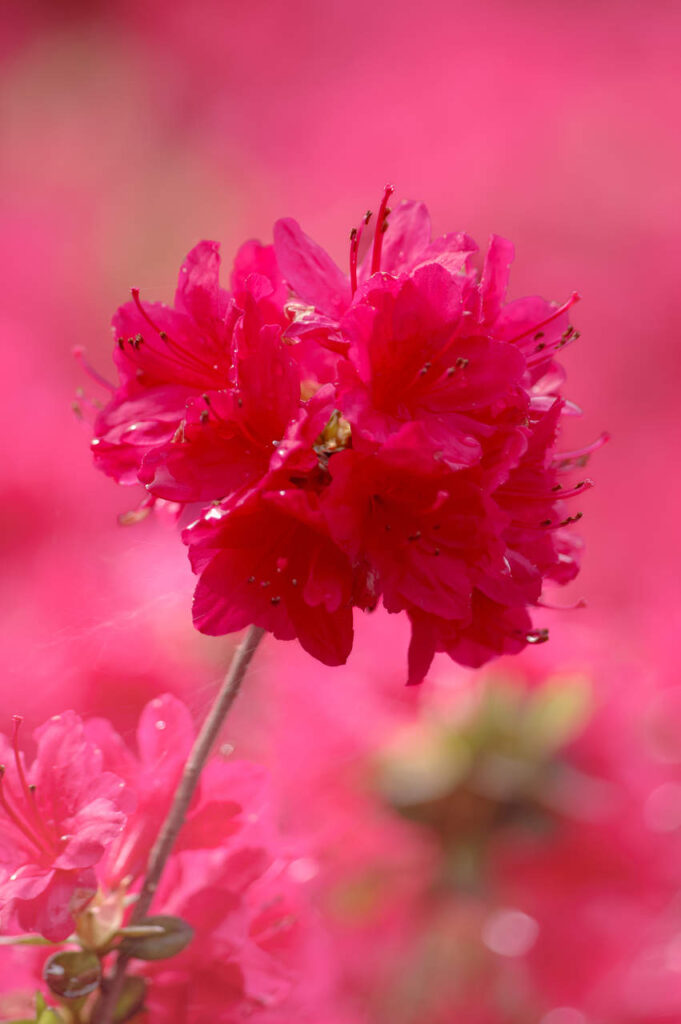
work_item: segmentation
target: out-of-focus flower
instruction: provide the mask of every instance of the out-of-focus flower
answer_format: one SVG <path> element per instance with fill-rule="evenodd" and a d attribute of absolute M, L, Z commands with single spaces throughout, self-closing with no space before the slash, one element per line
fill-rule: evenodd
<path fill-rule="evenodd" d="M 189 711 L 179 699 L 166 694 L 152 700 L 142 711 L 137 731 L 137 751 L 132 751 L 106 719 L 93 719 L 86 723 L 87 736 L 99 747 L 104 763 L 124 779 L 136 796 L 136 804 L 117 840 L 110 843 L 98 869 L 98 877 L 105 892 L 113 891 L 122 884 L 127 888 L 135 885 L 145 871 L 151 847 L 166 817 L 194 740 L 195 730 Z M 188 812 L 176 849 L 216 849 L 225 844 L 251 820 L 258 820 L 264 805 L 264 773 L 257 765 L 237 760 L 216 758 L 211 760 L 202 774 L 199 789 Z"/>
<path fill-rule="evenodd" d="M 564 488 L 560 474 L 584 463 L 591 449 L 558 457 L 555 450 L 561 416 L 571 408 L 561 395 L 563 375 L 554 355 L 577 335 L 567 320 L 575 295 L 560 308 L 535 297 L 505 302 L 512 245 L 493 236 L 480 277 L 473 267 L 474 241 L 458 233 L 433 241 L 425 204 L 406 201 L 390 212 L 388 187 L 381 202 L 371 248 L 359 263 L 361 237 L 371 215 L 351 235 L 349 277 L 290 219 L 275 224 L 275 248 L 249 243 L 239 252 L 230 295 L 219 288 L 217 246 L 201 242 L 182 268 L 174 309 L 141 303 L 138 293 L 114 318 L 120 386 L 96 422 L 95 456 L 100 465 L 122 482 L 143 481 L 153 499 L 211 503 L 184 535 L 195 572 L 200 575 L 194 606 L 194 623 L 204 632 L 222 635 L 254 622 L 283 640 L 296 637 L 312 655 L 331 666 L 345 661 L 352 646 L 352 607 L 372 610 L 381 599 L 389 612 L 406 612 L 413 628 L 408 680 L 421 682 L 437 650 L 471 666 L 547 639 L 546 629 L 534 629 L 528 608 L 539 603 L 545 580 L 567 583 L 577 572 L 577 545 L 564 530 L 573 520 L 563 501 L 589 488 L 586 479 Z"/>
<path fill-rule="evenodd" d="M 202 1021 L 208 1017 L 225 1022 L 298 1019 L 313 1023 L 330 990 L 332 973 L 321 935 L 290 865 L 296 858 L 278 836 L 265 772 L 257 765 L 220 755 L 208 763 L 151 908 L 163 920 L 180 918 L 187 938 L 194 936 L 186 949 L 168 959 L 150 959 L 134 953 L 130 976 L 146 982 L 147 1004 L 152 1020 Z M 87 953 L 101 958 L 105 973 L 129 923 L 130 910 L 145 873 L 149 853 L 166 816 L 195 735 L 188 709 L 176 698 L 166 695 L 153 700 L 142 712 L 137 734 L 137 750 L 132 750 L 104 718 L 82 723 L 69 713 L 59 718 L 69 733 L 39 735 L 39 785 L 50 765 L 57 786 L 58 741 L 74 772 L 79 766 L 91 789 L 97 785 L 96 766 L 100 778 L 115 780 L 116 790 L 137 796 L 118 817 L 116 830 L 91 827 L 87 836 L 75 836 L 71 862 L 83 848 L 94 854 L 87 876 L 88 889 L 78 904 L 71 896 L 80 874 L 57 871 L 50 907 L 59 897 L 59 926 L 46 927 L 35 906 L 30 914 L 18 905 L 18 924 L 25 930 L 39 928 L 53 942 L 78 942 Z M 3 789 L 3 809 L 12 819 L 8 834 L 18 831 L 23 839 L 43 837 L 29 803 L 21 810 L 15 785 L 9 794 Z M 40 951 L 15 949 L 12 956 L 29 971 L 41 969 Z M 19 1007 L 27 982 L 22 971 L 12 985 Z M 68 738 L 73 733 L 88 748 L 90 760 L 85 762 Z M 11 887 L 1 866 L 3 887 Z M 22 761 L 17 761 L 17 774 L 23 773 Z M 67 893 L 64 879 L 72 883 Z"/>
<path fill-rule="evenodd" d="M 582 679 L 565 677 L 528 685 L 498 678 L 451 693 L 425 693 L 418 716 L 393 728 L 393 736 L 372 754 L 370 736 L 386 736 L 378 718 L 362 724 L 357 735 L 343 739 L 329 715 L 328 738 L 338 765 L 331 781 L 331 758 L 318 749 L 316 735 L 297 729 L 296 746 L 311 749 L 310 797 L 332 808 L 317 847 L 316 891 L 335 939 L 345 977 L 345 990 L 369 1011 L 369 1020 L 449 1022 L 453 1013 L 480 1024 L 508 1024 L 531 1019 L 551 1024 L 562 1008 L 577 1020 L 666 1024 L 678 1015 L 681 998 L 674 958 L 678 943 L 678 848 L 675 769 L 668 761 L 663 772 L 649 756 L 650 726 L 656 743 L 662 733 L 659 719 L 642 712 L 650 702 L 644 688 L 638 690 L 638 720 L 623 712 L 615 692 L 598 695 Z M 665 744 L 678 731 L 676 695 L 670 692 L 663 731 Z M 359 816 L 364 823 L 361 840 L 343 843 Z"/>
<path fill-rule="evenodd" d="M 110 844 L 121 834 L 130 801 L 122 778 L 104 769 L 101 751 L 88 737 L 81 719 L 72 711 L 54 717 L 36 731 L 37 753 L 29 768 L 18 742 L 20 719 L 15 717 L 12 743 L 0 737 L 0 831 L 0 869 L 4 876 L 0 882 L 0 912 L 16 911 L 19 925 L 25 931 L 37 931 L 53 941 L 66 938 L 73 929 L 73 917 L 93 896 L 97 887 L 95 868 Z"/>

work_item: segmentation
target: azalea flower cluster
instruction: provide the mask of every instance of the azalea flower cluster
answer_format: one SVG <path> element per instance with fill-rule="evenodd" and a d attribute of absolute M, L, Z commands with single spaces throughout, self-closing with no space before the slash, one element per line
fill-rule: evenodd
<path fill-rule="evenodd" d="M 297 639 L 310 654 L 330 666 L 345 662 L 353 644 L 353 607 L 371 611 L 381 600 L 389 613 L 406 613 L 410 621 L 409 682 L 421 682 L 437 650 L 473 667 L 547 638 L 547 631 L 534 626 L 529 609 L 540 602 L 545 581 L 569 582 L 578 570 L 578 543 L 565 528 L 577 518 L 565 501 L 590 487 L 584 478 L 565 485 L 562 475 L 585 463 L 591 449 L 557 455 L 555 449 L 562 416 L 574 408 L 562 397 L 563 372 L 555 357 L 577 335 L 567 319 L 576 294 L 560 307 L 535 296 L 505 301 L 513 245 L 493 236 L 480 274 L 475 269 L 476 244 L 466 234 L 448 234 L 433 241 L 425 204 L 406 200 L 389 210 L 392 188 L 387 188 L 375 218 L 368 212 L 351 234 L 348 274 L 290 218 L 275 223 L 273 246 L 248 241 L 237 254 L 228 291 L 220 287 L 218 244 L 203 241 L 190 253 L 181 269 L 174 307 L 142 300 L 137 289 L 113 319 L 119 385 L 96 418 L 94 448 L 97 466 L 123 484 L 144 483 L 146 508 L 160 499 L 189 507 L 196 517 L 183 533 L 195 574 L 194 624 L 204 633 L 224 634 L 254 623 L 282 639 Z"/>
<path fill-rule="evenodd" d="M 37 933 L 59 948 L 58 957 L 80 950 L 85 960 L 57 960 L 55 964 L 87 964 L 71 978 L 64 967 L 53 982 L 48 968 L 43 972 L 52 992 L 65 995 L 67 1009 L 78 993 L 65 985 L 80 985 L 89 1002 L 79 1019 L 96 1019 L 97 998 L 116 950 L 136 933 L 127 925 L 153 845 L 167 813 L 194 738 L 191 716 L 182 702 L 168 695 L 154 699 L 142 712 L 137 733 L 137 751 L 131 750 L 105 718 L 83 721 L 71 711 L 55 717 L 36 731 L 37 753 L 30 766 L 19 746 L 19 723 L 16 719 L 11 742 L 2 741 L 3 772 L 0 793 L 0 911 L 3 934 Z M 123 999 L 135 999 L 125 1012 L 126 1019 L 144 1004 L 154 1020 L 182 1022 L 260 1020 L 307 1018 L 312 991 L 321 992 L 320 946 L 294 879 L 295 858 L 284 850 L 273 823 L 266 775 L 260 767 L 222 755 L 209 763 L 155 897 L 153 922 L 173 922 L 170 935 L 156 948 L 152 936 L 137 941 Z M 1 971 L 3 997 L 28 985 L 8 962 Z M 30 952 L 35 970 L 32 989 L 38 984 L 46 951 Z M 303 984 L 303 972 L 309 972 L 316 981 Z"/>

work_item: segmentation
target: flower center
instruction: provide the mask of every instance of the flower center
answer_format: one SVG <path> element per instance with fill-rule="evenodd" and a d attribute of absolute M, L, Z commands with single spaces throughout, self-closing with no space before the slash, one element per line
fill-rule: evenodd
<path fill-rule="evenodd" d="M 331 415 L 329 420 L 317 438 L 313 446 L 314 451 L 326 462 L 331 455 L 347 448 L 351 445 L 351 425 L 336 408 Z"/>

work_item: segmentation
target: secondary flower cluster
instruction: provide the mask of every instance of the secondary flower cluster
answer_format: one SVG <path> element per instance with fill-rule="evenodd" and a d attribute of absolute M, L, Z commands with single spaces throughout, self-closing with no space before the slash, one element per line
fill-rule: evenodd
<path fill-rule="evenodd" d="M 106 970 L 108 957 L 125 937 L 130 908 L 146 868 L 149 853 L 167 813 L 194 738 L 192 719 L 183 703 L 168 695 L 153 700 L 142 712 L 137 735 L 137 752 L 130 749 L 106 719 L 83 721 L 71 711 L 53 718 L 36 732 L 37 754 L 29 767 L 19 746 L 18 722 L 9 745 L 0 737 L 4 765 L 0 787 L 0 930 L 5 933 L 37 932 L 54 944 L 66 944 L 68 957 L 79 947 Z M 215 757 L 203 772 L 200 786 L 155 898 L 153 912 L 180 922 L 191 944 L 169 960 L 135 953 L 131 973 L 153 1020 L 190 1022 L 254 1020 L 277 1020 L 280 1005 L 285 1018 L 307 1019 L 311 986 L 299 978 L 309 971 L 320 991 L 316 933 L 302 919 L 306 915 L 274 825 L 264 770 L 247 762 Z M 2 978 L 3 996 L 23 986 L 9 966 L 9 978 Z M 85 993 L 96 1001 L 100 968 L 95 961 L 95 973 Z M 37 973 L 43 965 L 45 950 L 33 954 Z"/>
<path fill-rule="evenodd" d="M 412 624 L 409 681 L 420 682 L 437 650 L 471 666 L 546 638 L 546 631 L 534 628 L 528 609 L 539 601 L 545 579 L 566 583 L 577 573 L 576 541 L 563 529 L 580 515 L 569 515 L 563 500 L 588 488 L 586 479 L 563 487 L 561 474 L 583 464 L 590 449 L 557 456 L 554 450 L 561 417 L 570 407 L 561 396 L 563 374 L 555 354 L 577 335 L 567 320 L 575 295 L 560 308 L 536 296 L 505 302 L 512 244 L 493 236 L 480 274 L 474 269 L 475 243 L 466 234 L 449 234 L 433 241 L 425 204 L 408 200 L 389 211 L 390 187 L 383 196 L 368 247 L 370 213 L 351 234 L 348 275 L 289 218 L 276 223 L 273 247 L 249 241 L 237 253 L 229 292 L 220 287 L 218 244 L 202 241 L 182 265 L 174 307 L 141 301 L 138 291 L 113 317 L 119 385 L 96 420 L 94 450 L 98 466 L 122 483 L 143 482 L 150 498 L 205 506 L 184 535 L 198 580 L 193 621 L 203 633 L 224 634 L 255 623 L 282 639 L 294 639 L 325 664 L 343 664 L 352 648 L 352 607 L 371 611 L 381 599 L 389 612 L 406 612 Z"/>

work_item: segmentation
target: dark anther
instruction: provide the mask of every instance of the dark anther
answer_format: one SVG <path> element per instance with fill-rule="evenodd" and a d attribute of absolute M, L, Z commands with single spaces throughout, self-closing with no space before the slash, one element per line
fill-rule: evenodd
<path fill-rule="evenodd" d="M 550 519 L 546 519 L 540 522 L 540 526 L 545 527 L 551 526 L 552 524 L 552 520 Z"/>
<path fill-rule="evenodd" d="M 372 215 L 372 211 L 368 209 L 364 217 L 364 221 L 365 225 L 368 225 Z"/>
<path fill-rule="evenodd" d="M 143 336 L 139 333 L 133 338 L 133 346 L 138 350 L 140 346 L 144 341 Z"/>
<path fill-rule="evenodd" d="M 417 530 L 407 538 L 410 542 L 419 540 L 421 536 L 421 531 Z"/>
<path fill-rule="evenodd" d="M 577 512 L 574 516 L 570 516 L 561 522 L 560 526 L 566 526 L 579 521 L 583 516 L 583 512 Z"/>
<path fill-rule="evenodd" d="M 433 553 L 435 556 L 439 556 L 440 554 L 440 550 L 439 548 L 435 548 Z"/>
<path fill-rule="evenodd" d="M 208 405 L 210 405 L 210 399 L 207 393 L 202 394 L 202 400 Z"/>
<path fill-rule="evenodd" d="M 275 596 L 270 599 L 272 605 L 277 605 L 281 602 L 281 597 L 279 596 Z"/>
<path fill-rule="evenodd" d="M 545 336 L 543 331 L 540 331 L 536 333 L 534 337 L 536 341 L 538 341 Z"/>
<path fill-rule="evenodd" d="M 350 235 L 350 241 L 354 241 L 357 235 L 357 230 L 354 226 L 351 230 Z"/>
<path fill-rule="evenodd" d="M 466 368 L 469 363 L 469 359 L 464 357 L 458 357 L 455 362 L 456 367 L 460 369 Z"/>
<path fill-rule="evenodd" d="M 390 523 L 386 523 L 385 525 L 385 529 L 386 531 L 390 531 L 391 529 L 391 525 Z"/>
<path fill-rule="evenodd" d="M 209 418 L 209 412 L 206 408 L 200 412 L 200 421 L 203 426 L 208 422 Z"/>
<path fill-rule="evenodd" d="M 439 524 L 434 524 L 432 528 L 434 530 L 438 530 L 441 528 L 441 524 L 437 523 Z"/>
<path fill-rule="evenodd" d="M 559 483 L 557 483 L 550 489 L 554 492 L 560 491 L 562 489 L 562 485 Z"/>
<path fill-rule="evenodd" d="M 167 333 L 164 331 L 160 331 L 159 333 L 159 337 L 163 342 L 167 341 L 168 337 Z"/>
<path fill-rule="evenodd" d="M 237 397 L 237 404 L 240 409 L 243 405 L 243 399 L 239 397 L 238 399 Z"/>
<path fill-rule="evenodd" d="M 251 584 L 255 583 L 256 577 L 252 575 L 250 576 L 249 577 L 247 582 L 250 584 Z"/>
<path fill-rule="evenodd" d="M 120 349 L 123 349 L 124 345 L 124 338 L 120 337 L 117 339 L 117 343 Z"/>
<path fill-rule="evenodd" d="M 292 578 L 291 581 L 292 586 L 296 586 L 298 585 L 298 581 L 296 578 Z"/>
<path fill-rule="evenodd" d="M 263 580 L 265 581 L 261 581 L 261 587 L 265 588 L 271 585 L 269 580 Z"/>
<path fill-rule="evenodd" d="M 455 368 L 454 366 L 450 366 L 447 370 L 447 376 L 451 377 L 455 372 Z"/>
<path fill-rule="evenodd" d="M 542 342 L 541 342 L 535 346 L 535 352 L 539 352 L 546 348 L 546 344 Z"/>

